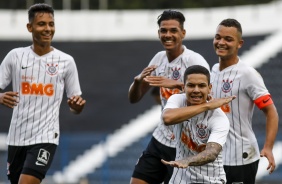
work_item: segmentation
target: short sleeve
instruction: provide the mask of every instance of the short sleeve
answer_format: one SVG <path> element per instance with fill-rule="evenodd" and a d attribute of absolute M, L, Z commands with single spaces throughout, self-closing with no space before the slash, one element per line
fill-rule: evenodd
<path fill-rule="evenodd" d="M 12 59 L 15 57 L 14 50 L 11 50 L 6 56 L 2 62 L 0 66 L 0 89 L 5 89 L 10 83 L 12 79 L 12 61 L 16 59 Z"/>
<path fill-rule="evenodd" d="M 209 119 L 208 123 L 211 127 L 211 132 L 209 137 L 208 142 L 215 142 L 221 145 L 222 146 L 225 144 L 229 130 L 230 124 L 228 119 L 224 112 L 219 108 L 217 109 L 215 109 L 211 115 L 210 119 Z"/>
<path fill-rule="evenodd" d="M 68 70 L 65 77 L 65 86 L 67 97 L 70 98 L 71 96 L 80 95 L 82 94 L 80 87 L 79 79 L 78 74 L 77 68 L 73 58 L 71 56 L 70 58 L 70 62 L 68 64 Z"/>
<path fill-rule="evenodd" d="M 251 98 L 254 101 L 260 97 L 264 96 L 269 94 L 269 93 L 264 83 L 263 79 L 259 73 L 253 68 L 250 67 L 248 71 L 249 72 L 245 72 L 245 76 L 243 82 L 245 83 L 247 92 L 248 94 Z"/>

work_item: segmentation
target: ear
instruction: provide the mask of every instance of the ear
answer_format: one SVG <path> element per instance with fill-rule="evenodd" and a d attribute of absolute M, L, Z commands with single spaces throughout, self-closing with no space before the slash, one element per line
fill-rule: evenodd
<path fill-rule="evenodd" d="M 26 26 L 29 32 L 32 32 L 32 27 L 31 23 L 27 23 L 27 25 Z"/>
<path fill-rule="evenodd" d="M 243 46 L 244 40 L 241 39 L 239 42 L 238 49 L 239 49 Z"/>
<path fill-rule="evenodd" d="M 209 87 L 209 94 L 211 94 L 212 84 L 210 82 Z"/>
<path fill-rule="evenodd" d="M 158 28 L 158 37 L 160 40 L 160 30 Z"/>
<path fill-rule="evenodd" d="M 181 37 L 183 40 L 186 34 L 186 30 L 184 29 L 183 28 Z"/>

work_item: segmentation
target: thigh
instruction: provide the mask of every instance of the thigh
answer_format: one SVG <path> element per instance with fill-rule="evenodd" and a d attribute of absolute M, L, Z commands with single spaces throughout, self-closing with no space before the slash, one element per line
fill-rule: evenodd
<path fill-rule="evenodd" d="M 12 183 L 18 183 L 20 175 L 22 171 L 23 167 L 26 157 L 26 153 L 27 147 L 23 146 L 8 146 L 8 150 L 7 167 L 7 174 L 8 178 L 11 182 Z"/>
<path fill-rule="evenodd" d="M 258 168 L 258 166 L 259 160 L 258 160 L 254 162 L 246 165 L 238 166 L 224 166 L 224 169 L 226 174 L 227 184 L 237 183 L 240 184 L 255 184 L 255 180 Z"/>
<path fill-rule="evenodd" d="M 30 146 L 30 149 L 27 151 L 26 158 L 25 162 L 23 166 L 22 174 L 34 176 L 40 180 L 41 180 L 46 177 L 45 176 L 47 172 L 51 165 L 57 146 L 58 145 L 53 144 L 46 143 L 42 144 L 38 144 Z"/>
<path fill-rule="evenodd" d="M 151 140 L 145 151 L 143 152 L 136 165 L 132 176 L 134 178 L 140 179 L 147 182 L 148 183 L 155 183 L 153 184 L 161 183 L 163 182 L 165 178 L 168 174 L 168 170 L 166 166 L 161 162 L 161 159 L 165 159 L 162 156 L 164 150 L 160 149 L 161 145 L 157 145 L 162 143 L 156 143 L 154 139 L 151 139 Z"/>

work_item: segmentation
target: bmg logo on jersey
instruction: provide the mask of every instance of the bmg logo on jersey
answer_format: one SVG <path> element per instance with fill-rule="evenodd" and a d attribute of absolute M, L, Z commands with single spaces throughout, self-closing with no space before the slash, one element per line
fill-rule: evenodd
<path fill-rule="evenodd" d="M 54 89 L 53 84 L 49 83 L 49 84 L 36 83 L 22 82 L 21 89 L 22 89 L 21 91 L 23 95 L 39 95 L 43 96 L 44 95 L 49 96 L 53 96 L 54 92 Z"/>
<path fill-rule="evenodd" d="M 50 151 L 49 153 L 48 151 L 44 149 L 40 149 L 38 155 L 37 160 L 47 165 L 49 160 L 50 155 Z"/>

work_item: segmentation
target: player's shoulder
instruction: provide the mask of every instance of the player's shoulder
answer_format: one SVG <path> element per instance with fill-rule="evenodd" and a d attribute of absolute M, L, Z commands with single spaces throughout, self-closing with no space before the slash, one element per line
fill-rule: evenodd
<path fill-rule="evenodd" d="M 155 54 L 155 57 L 162 57 L 166 56 L 166 51 L 162 50 L 164 51 L 160 51 Z"/>
<path fill-rule="evenodd" d="M 226 121 L 228 121 L 228 119 L 226 115 L 222 110 L 221 108 L 217 108 L 215 109 L 209 110 L 208 113 L 210 117 L 210 118 L 214 119 L 218 119 L 218 118 L 222 119 Z"/>
<path fill-rule="evenodd" d="M 186 67 L 190 66 L 195 65 L 201 65 L 205 67 L 209 70 L 210 70 L 210 66 L 209 65 L 203 56 L 197 52 L 194 51 L 187 48 L 183 45 L 184 51 L 182 55 L 182 59 L 184 62 L 184 63 L 186 62 L 188 66 Z"/>
<path fill-rule="evenodd" d="M 240 60 L 237 65 L 238 71 L 243 74 L 246 75 L 250 75 L 250 73 L 257 73 L 256 69 L 251 66 Z"/>
<path fill-rule="evenodd" d="M 176 100 L 174 99 L 178 100 L 182 100 L 183 101 L 184 100 L 185 102 L 186 98 L 186 94 L 184 93 L 177 93 L 179 94 L 174 94 L 169 97 L 171 99 Z"/>
<path fill-rule="evenodd" d="M 69 54 L 56 48 L 54 48 L 54 54 L 58 55 L 63 59 L 70 60 L 74 60 L 74 58 Z"/>
<path fill-rule="evenodd" d="M 183 47 L 184 49 L 183 56 L 188 57 L 188 56 L 191 57 L 199 57 L 203 58 L 203 56 L 197 52 L 187 48 L 184 44 Z"/>
<path fill-rule="evenodd" d="M 213 65 L 212 68 L 211 72 L 213 73 L 217 73 L 219 70 L 219 63 L 217 63 Z"/>
<path fill-rule="evenodd" d="M 27 51 L 31 51 L 31 50 L 30 46 L 26 46 L 28 47 L 18 47 L 11 50 L 10 51 L 9 53 L 18 54 L 18 53 L 22 53 Z"/>

